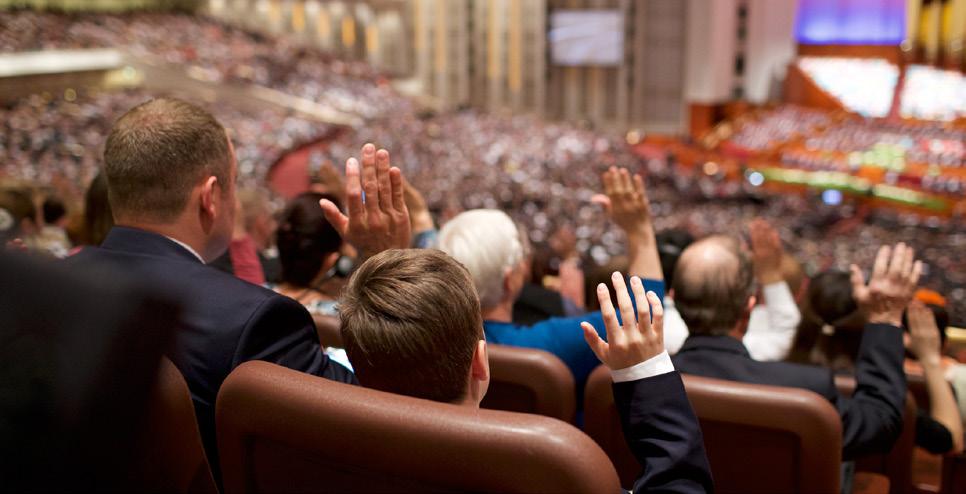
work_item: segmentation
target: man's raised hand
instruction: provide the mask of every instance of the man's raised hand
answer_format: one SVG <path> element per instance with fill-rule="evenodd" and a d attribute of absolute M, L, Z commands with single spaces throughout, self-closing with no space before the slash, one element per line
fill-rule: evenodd
<path fill-rule="evenodd" d="M 629 236 L 651 228 L 650 204 L 647 196 L 642 177 L 636 174 L 632 177 L 626 169 L 611 167 L 602 174 L 602 179 L 604 194 L 597 194 L 591 199 L 597 203 L 603 205 L 615 223 L 625 231 Z"/>
<path fill-rule="evenodd" d="M 616 271 L 612 276 L 612 281 L 615 291 L 623 325 L 619 324 L 608 288 L 603 284 L 598 285 L 597 292 L 607 336 L 606 342 L 601 339 L 594 327 L 588 322 L 580 323 L 587 343 L 602 363 L 612 370 L 624 369 L 648 360 L 664 352 L 663 335 L 663 309 L 660 300 L 654 292 L 645 292 L 642 280 L 638 276 L 631 277 L 631 289 L 637 305 L 636 315 L 623 276 Z"/>
<path fill-rule="evenodd" d="M 868 285 L 865 284 L 860 268 L 854 264 L 850 266 L 853 296 L 860 308 L 866 312 L 869 323 L 881 323 L 900 326 L 902 314 L 912 299 L 922 270 L 922 261 L 914 261 L 914 250 L 903 243 L 899 243 L 893 248 L 882 246 L 878 252 Z"/>
<path fill-rule="evenodd" d="M 783 250 L 778 233 L 767 220 L 757 218 L 749 224 L 749 234 L 755 275 L 758 281 L 764 285 L 778 282 L 783 280 L 781 268 Z"/>
<path fill-rule="evenodd" d="M 652 222 L 650 205 L 642 177 L 637 174 L 631 176 L 626 169 L 611 167 L 601 175 L 604 193 L 593 196 L 592 201 L 604 206 L 612 220 L 624 231 L 627 237 L 627 250 L 630 258 L 629 273 L 655 280 L 662 280 L 663 276 Z"/>
<path fill-rule="evenodd" d="M 342 214 L 333 202 L 323 199 L 319 202 L 326 218 L 345 240 L 361 251 L 365 258 L 389 249 L 410 247 L 411 228 L 408 210 L 404 198 L 402 173 L 398 168 L 390 166 L 389 152 L 383 149 L 376 150 L 374 144 L 368 143 L 362 147 L 361 171 L 359 162 L 353 157 L 347 160 L 346 167 L 345 194 L 348 216 Z"/>

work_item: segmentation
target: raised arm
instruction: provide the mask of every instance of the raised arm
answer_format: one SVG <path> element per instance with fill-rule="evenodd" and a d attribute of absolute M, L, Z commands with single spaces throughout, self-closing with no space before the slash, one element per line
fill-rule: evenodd
<path fill-rule="evenodd" d="M 436 248 L 438 243 L 437 236 L 437 228 L 423 196 L 408 180 L 403 179 L 404 194 L 404 198 L 410 217 L 411 222 L 413 248 Z"/>
<path fill-rule="evenodd" d="M 602 174 L 604 193 L 594 196 L 593 201 L 602 204 L 608 212 L 612 220 L 625 232 L 627 239 L 627 250 L 630 261 L 628 273 L 652 280 L 664 280 L 652 222 L 649 202 L 642 178 L 639 174 L 631 176 L 627 170 L 612 167 Z"/>
<path fill-rule="evenodd" d="M 763 361 L 784 360 L 793 344 L 801 314 L 790 288 L 784 279 L 781 266 L 784 252 L 778 233 L 765 219 L 757 218 L 749 224 L 749 233 L 755 278 L 761 284 L 766 318 L 754 317 L 749 323 L 748 330 L 742 340 L 753 359 Z"/>
<path fill-rule="evenodd" d="M 659 297 L 653 292 L 645 292 L 641 278 L 631 277 L 631 290 L 636 301 L 636 311 L 622 274 L 615 272 L 612 279 L 623 324 L 619 321 L 607 287 L 602 284 L 596 287 L 608 339 L 605 343 L 591 323 L 582 323 L 585 339 L 598 358 L 611 370 L 615 403 L 619 413 L 626 441 L 643 469 L 643 475 L 635 482 L 634 493 L 651 491 L 691 493 L 713 492 L 713 482 L 698 421 L 688 400 L 683 383 L 663 346 L 663 311 Z"/>
<path fill-rule="evenodd" d="M 901 431 L 903 410 L 906 393 L 906 381 L 902 366 L 904 355 L 900 325 L 902 313 L 912 298 L 921 272 L 921 263 L 914 260 L 914 251 L 901 243 L 893 248 L 882 246 L 877 255 L 869 283 L 865 283 L 858 266 L 852 265 L 853 296 L 868 319 L 856 361 L 856 390 L 850 399 L 840 399 L 835 402 L 843 418 L 843 459 L 848 460 L 865 454 L 888 452 Z"/>
<path fill-rule="evenodd" d="M 339 211 L 338 207 L 330 201 L 323 199 L 320 203 L 326 218 L 346 241 L 358 249 L 365 258 L 386 250 L 396 248 L 409 248 L 411 239 L 411 226 L 408 210 L 404 198 L 403 178 L 400 169 L 390 166 L 389 152 L 381 148 L 377 151 L 373 144 L 368 143 L 362 147 L 361 171 L 359 162 L 354 157 L 347 160 L 346 167 L 345 193 L 348 216 Z"/>
<path fill-rule="evenodd" d="M 952 440 L 949 450 L 944 452 L 960 453 L 963 449 L 963 431 L 962 422 L 956 400 L 949 385 L 945 379 L 941 364 L 940 338 L 939 331 L 932 311 L 921 302 L 915 301 L 910 304 L 907 313 L 910 336 L 909 349 L 915 354 L 923 368 L 930 402 L 930 417 L 948 430 Z"/>

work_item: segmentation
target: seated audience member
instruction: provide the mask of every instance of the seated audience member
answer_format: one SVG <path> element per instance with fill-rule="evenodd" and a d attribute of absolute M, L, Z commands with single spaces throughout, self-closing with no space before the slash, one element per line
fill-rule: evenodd
<path fill-rule="evenodd" d="M 578 392 L 582 389 L 588 375 L 599 364 L 594 355 L 582 340 L 579 329 L 581 320 L 588 321 L 602 331 L 604 326 L 601 314 L 597 312 L 573 318 L 553 318 L 528 326 L 512 323 L 512 307 L 520 292 L 527 276 L 523 241 L 517 227 L 505 212 L 494 210 L 472 210 L 460 214 L 444 225 L 440 232 L 439 247 L 469 269 L 479 296 L 487 340 L 494 343 L 545 350 L 558 356 L 573 372 Z M 649 205 L 641 177 L 636 175 L 632 179 L 626 170 L 613 168 L 603 174 L 606 196 L 598 198 L 607 208 L 611 217 L 626 233 L 630 260 L 629 273 L 644 277 L 646 286 L 663 297 L 664 288 L 649 210 Z"/>
<path fill-rule="evenodd" d="M 324 198 L 337 204 L 336 196 L 307 192 L 297 196 L 290 201 L 281 216 L 277 234 L 277 244 L 281 266 L 281 282 L 273 288 L 278 292 L 290 297 L 301 303 L 313 314 L 332 316 L 337 316 L 336 301 L 338 294 L 326 291 L 322 286 L 325 281 L 333 276 L 333 270 L 339 258 L 343 241 L 341 236 L 326 219 L 318 203 Z"/>
<path fill-rule="evenodd" d="M 16 242 L 18 246 L 33 250 L 32 239 L 38 232 L 36 208 L 30 196 L 27 192 L 17 189 L 0 190 L 0 233 L 5 244 L 11 242 Z"/>
<path fill-rule="evenodd" d="M 520 238 L 523 248 L 526 279 L 512 308 L 512 321 L 516 324 L 531 325 L 553 317 L 575 316 L 584 312 L 577 307 L 572 301 L 565 298 L 560 291 L 550 289 L 544 286 L 541 281 L 545 278 L 549 260 L 545 250 L 535 254 L 534 248 L 520 226 L 521 230 Z"/>
<path fill-rule="evenodd" d="M 663 273 L 665 278 L 665 282 L 669 285 L 673 282 L 673 278 L 677 262 L 684 249 L 695 241 L 694 236 L 686 230 L 680 229 L 671 229 L 660 232 L 656 235 L 656 239 Z M 668 305 L 665 301 L 665 311 Z"/>
<path fill-rule="evenodd" d="M 102 169 L 91 182 L 85 194 L 84 203 L 83 225 L 81 229 L 81 245 L 99 246 L 104 240 L 114 224 L 113 212 L 109 201 L 107 179 L 106 175 Z"/>
<path fill-rule="evenodd" d="M 901 431 L 906 385 L 902 365 L 901 315 L 913 295 L 921 270 L 921 263 L 913 260 L 913 250 L 900 243 L 894 249 L 884 246 L 879 250 L 870 282 L 867 287 L 857 266 L 853 278 L 855 299 L 867 314 L 867 323 L 856 367 L 857 389 L 851 398 L 840 396 L 834 384 L 832 372 L 828 369 L 784 362 L 761 362 L 753 360 L 741 340 L 745 332 L 749 313 L 754 304 L 752 264 L 736 239 L 714 236 L 700 241 L 686 249 L 679 262 L 673 288 L 677 307 L 692 333 L 673 360 L 676 368 L 685 373 L 751 383 L 795 387 L 811 390 L 828 399 L 838 410 L 842 419 L 843 459 L 848 460 L 867 454 L 888 452 Z"/>
<path fill-rule="evenodd" d="M 757 304 L 752 310 L 742 342 L 753 359 L 763 361 L 783 360 L 792 347 L 801 315 L 793 294 L 801 284 L 803 275 L 800 266 L 784 252 L 777 231 L 763 219 L 756 219 L 749 226 L 755 280 L 761 285 L 762 303 Z M 666 301 L 665 343 L 670 353 L 677 353 L 688 336 L 688 328 L 678 312 L 672 292 Z"/>
<path fill-rule="evenodd" d="M 916 424 L 916 444 L 934 454 L 959 453 L 963 451 L 964 441 L 963 424 L 956 399 L 949 384 L 945 378 L 941 362 L 941 331 L 946 329 L 938 327 L 933 311 L 921 302 L 915 300 L 907 309 L 907 317 L 909 333 L 908 348 L 916 357 L 925 377 L 930 404 L 930 411 L 918 410 Z"/>
<path fill-rule="evenodd" d="M 449 256 L 431 248 L 384 251 L 363 263 L 350 279 L 341 302 L 342 330 L 346 348 L 362 385 L 379 390 L 463 406 L 478 407 L 487 390 L 490 376 L 480 306 L 469 271 Z M 635 485 L 635 491 L 659 490 L 665 492 L 711 492 L 713 487 L 698 422 L 687 400 L 682 381 L 671 364 L 661 342 L 660 299 L 652 292 L 648 301 L 643 299 L 643 285 L 636 276 L 632 281 L 642 324 L 636 324 L 622 276 L 615 273 L 614 281 L 627 329 L 619 326 L 608 296 L 603 319 L 609 336 L 621 332 L 609 345 L 600 340 L 595 330 L 587 329 L 597 340 L 591 340 L 595 352 L 614 371 L 616 399 L 629 443 L 645 471 Z M 649 324 L 649 302 L 655 314 L 654 325 Z"/>
<path fill-rule="evenodd" d="M 866 320 L 852 295 L 851 274 L 837 270 L 830 270 L 817 274 L 809 285 L 804 301 L 803 317 L 798 329 L 793 347 L 787 359 L 791 362 L 817 365 L 829 368 L 836 372 L 853 372 L 855 359 L 858 353 Z"/>
<path fill-rule="evenodd" d="M 489 381 L 489 367 L 478 299 L 466 269 L 441 251 L 430 249 L 408 249 L 386 251 L 366 261 L 353 274 L 343 292 L 340 304 L 341 329 L 347 354 L 362 385 L 375 389 L 437 401 L 478 406 L 486 392 Z"/>
<path fill-rule="evenodd" d="M 271 213 L 271 203 L 266 192 L 255 189 L 237 191 L 237 212 L 232 237 L 227 252 L 209 264 L 213 267 L 255 284 L 261 285 L 278 281 L 279 269 L 277 256 L 270 256 L 266 254 L 270 249 L 277 224 Z"/>
<path fill-rule="evenodd" d="M 52 195 L 44 199 L 41 209 L 43 225 L 36 237 L 36 243 L 40 248 L 49 252 L 56 257 L 61 258 L 66 257 L 71 247 L 65 228 L 68 220 L 66 207 L 60 199 Z"/>
<path fill-rule="evenodd" d="M 170 356 L 184 376 L 191 391 L 211 465 L 217 466 L 214 431 L 214 405 L 219 387 L 231 370 L 247 360 L 265 360 L 301 371 L 345 382 L 355 382 L 355 376 L 323 354 L 310 314 L 298 302 L 204 265 L 224 252 L 231 238 L 234 222 L 237 163 L 232 146 L 223 126 L 204 110 L 176 99 L 155 99 L 133 108 L 114 124 L 104 147 L 104 165 L 111 206 L 117 223 L 100 247 L 89 247 L 64 262 L 74 266 L 109 265 L 177 293 L 184 308 L 183 326 L 179 330 Z M 340 225 L 349 229 L 358 246 L 373 253 L 395 245 L 408 246 L 408 221 L 398 227 L 395 218 L 407 216 L 404 204 L 397 208 L 392 198 L 401 198 L 400 172 L 389 167 L 388 154 L 367 144 L 363 149 L 361 179 L 358 161 L 350 158 L 346 168 L 350 218 L 340 217 Z M 360 191 L 364 185 L 369 202 L 363 207 Z M 387 234 L 383 224 L 394 224 L 393 235 Z"/>
<path fill-rule="evenodd" d="M 805 316 L 799 330 L 794 350 L 787 361 L 812 364 L 828 368 L 837 374 L 854 374 L 856 361 L 860 351 L 866 318 L 853 296 L 851 274 L 834 270 L 821 273 L 814 278 L 807 292 Z M 936 454 L 962 450 L 962 426 L 955 398 L 945 380 L 941 360 L 941 332 L 931 311 L 923 306 L 926 314 L 916 309 L 920 302 L 914 301 L 907 310 L 903 326 L 909 329 L 906 347 L 918 360 L 918 370 L 925 376 L 933 413 L 918 409 L 916 420 L 916 444 Z"/>
<path fill-rule="evenodd" d="M 585 275 L 582 267 L 583 261 L 577 247 L 578 240 L 575 229 L 570 224 L 564 224 L 556 229 L 547 241 L 548 253 L 553 256 L 546 260 L 548 267 L 556 270 L 556 275 L 541 279 L 536 277 L 536 271 L 534 275 L 534 280 L 558 292 L 568 306 L 573 308 L 573 314 L 586 312 L 585 286 Z"/>
<path fill-rule="evenodd" d="M 602 340 L 597 329 L 586 321 L 581 324 L 587 344 L 611 372 L 615 402 L 627 442 L 643 470 L 643 476 L 635 482 L 634 492 L 653 490 L 653 478 L 678 469 L 686 475 L 665 486 L 668 491 L 712 492 L 714 488 L 698 421 L 687 399 L 683 383 L 666 350 L 663 339 L 664 313 L 659 295 L 652 291 L 647 293 L 641 279 L 635 276 L 630 279 L 633 303 L 621 274 L 615 271 L 611 279 L 622 321 L 618 319 L 608 288 L 604 283 L 598 284 L 597 293 L 608 341 Z M 662 386 L 662 392 L 653 393 L 656 386 Z M 661 452 L 655 459 L 654 452 Z"/>
<path fill-rule="evenodd" d="M 950 354 L 948 346 L 948 337 L 946 331 L 949 324 L 950 315 L 946 308 L 947 299 L 932 290 L 920 288 L 916 293 L 915 300 L 920 301 L 930 309 L 935 319 L 936 324 L 939 330 L 940 346 L 940 366 L 948 381 L 952 381 L 952 377 L 958 367 L 965 365 Z M 907 358 L 905 364 L 906 374 L 924 374 L 921 366 L 915 359 Z M 908 311 L 903 321 L 905 330 L 909 331 L 909 325 L 906 318 Z"/>

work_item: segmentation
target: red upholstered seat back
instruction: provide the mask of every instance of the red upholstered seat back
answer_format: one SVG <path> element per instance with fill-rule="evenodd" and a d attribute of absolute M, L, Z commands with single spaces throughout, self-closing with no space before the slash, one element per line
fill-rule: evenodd
<path fill-rule="evenodd" d="M 799 389 L 749 384 L 685 375 L 684 380 L 690 400 L 701 422 L 707 453 L 718 492 L 838 492 L 840 480 L 841 441 L 841 424 L 837 412 L 827 400 L 812 392 Z M 617 468 L 624 486 L 630 486 L 640 469 L 623 440 L 619 418 L 613 404 L 610 375 L 605 368 L 600 367 L 591 374 L 585 396 L 585 429 L 606 451 Z"/>
<path fill-rule="evenodd" d="M 208 494 L 217 492 L 210 468 L 202 444 L 194 408 L 186 382 L 179 371 L 169 359 L 163 358 L 160 365 L 157 383 L 151 394 L 144 432 L 140 438 L 134 475 L 143 492 L 163 492 Z"/>
<path fill-rule="evenodd" d="M 546 351 L 492 344 L 487 346 L 491 375 L 489 389 L 481 405 L 483 408 L 536 414 L 557 418 L 566 422 L 572 422 L 575 414 L 575 385 L 572 373 L 558 357 Z"/>
<path fill-rule="evenodd" d="M 227 379 L 220 390 L 216 408 L 219 449 L 226 493 L 309 492 L 403 492 L 472 491 L 519 492 L 617 492 L 619 485 L 615 470 L 605 454 L 589 437 L 565 422 L 542 416 L 471 408 L 422 400 L 334 382 L 257 360 L 240 365 Z"/>

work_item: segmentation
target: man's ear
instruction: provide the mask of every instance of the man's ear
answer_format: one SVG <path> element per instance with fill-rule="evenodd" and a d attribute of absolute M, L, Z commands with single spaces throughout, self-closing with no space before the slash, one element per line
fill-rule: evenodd
<path fill-rule="evenodd" d="M 503 295 L 506 299 L 513 294 L 513 282 L 512 278 L 513 272 L 513 267 L 506 267 L 503 271 L 503 281 L 502 285 L 503 291 Z"/>
<path fill-rule="evenodd" d="M 674 289 L 672 288 L 673 289 L 669 289 L 666 294 L 668 298 L 672 299 L 673 301 L 674 297 Z"/>
<path fill-rule="evenodd" d="M 221 190 L 219 186 L 217 177 L 213 176 L 209 176 L 202 185 L 200 195 L 199 206 L 204 213 L 210 217 L 214 217 L 219 211 L 217 210 L 220 199 Z"/>
<path fill-rule="evenodd" d="M 486 345 L 486 341 L 482 339 L 478 341 L 478 342 L 474 352 L 471 364 L 471 378 L 474 380 L 488 382 L 490 378 L 490 374 L 488 358 Z"/>
<path fill-rule="evenodd" d="M 750 311 L 754 308 L 757 303 L 757 297 L 753 295 L 748 298 L 746 310 L 750 313 Z"/>

